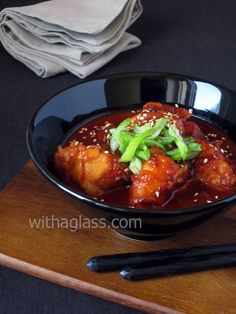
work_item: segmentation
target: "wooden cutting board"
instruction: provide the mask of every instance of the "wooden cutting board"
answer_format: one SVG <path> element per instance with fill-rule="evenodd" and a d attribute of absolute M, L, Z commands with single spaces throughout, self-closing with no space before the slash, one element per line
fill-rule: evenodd
<path fill-rule="evenodd" d="M 126 305 L 150 313 L 200 313 L 209 314 L 236 313 L 236 268 L 231 268 L 150 280 L 138 282 L 129 282 L 120 278 L 118 273 L 109 273 L 101 274 L 91 272 L 86 266 L 86 260 L 95 255 L 178 247 L 236 242 L 236 207 L 221 215 L 201 225 L 183 233 L 165 240 L 150 242 L 137 241 L 126 238 L 109 229 L 92 229 L 82 228 L 73 233 L 66 225 L 53 228 L 30 228 L 29 219 L 51 217 L 62 219 L 78 218 L 81 214 L 78 205 L 67 196 L 49 183 L 39 174 L 30 160 L 23 169 L 0 195 L 0 264 L 31 275 L 99 297 Z"/>

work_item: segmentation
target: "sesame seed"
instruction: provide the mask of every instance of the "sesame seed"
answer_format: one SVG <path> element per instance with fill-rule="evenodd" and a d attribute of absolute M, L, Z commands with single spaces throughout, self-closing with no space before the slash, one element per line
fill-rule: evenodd
<path fill-rule="evenodd" d="M 128 172 L 129 170 L 129 168 L 125 168 L 124 171 L 124 172 Z"/>
<path fill-rule="evenodd" d="M 199 200 L 197 199 L 192 200 L 195 202 L 196 202 Z"/>
<path fill-rule="evenodd" d="M 194 194 L 194 196 L 198 196 L 200 194 L 198 192 Z"/>
<path fill-rule="evenodd" d="M 224 149 L 221 148 L 221 153 L 224 153 Z"/>
<path fill-rule="evenodd" d="M 178 104 L 175 104 L 175 107 L 178 108 L 179 108 Z"/>
<path fill-rule="evenodd" d="M 208 161 L 208 159 L 206 157 L 203 162 L 204 162 L 205 165 Z"/>
<path fill-rule="evenodd" d="M 105 150 L 104 152 L 105 154 L 109 154 L 109 151 Z"/>
<path fill-rule="evenodd" d="M 215 195 L 215 199 L 218 199 L 220 197 L 217 195 Z"/>
<path fill-rule="evenodd" d="M 159 190 L 158 192 L 157 190 L 155 193 L 157 197 L 158 199 L 160 195 L 160 194 Z"/>
<path fill-rule="evenodd" d="M 210 200 L 205 201 L 208 203 L 212 203 L 212 201 Z"/>
<path fill-rule="evenodd" d="M 192 114 L 193 110 L 191 109 L 189 109 L 189 113 Z"/>
<path fill-rule="evenodd" d="M 106 128 L 110 126 L 111 124 L 112 123 L 108 123 L 106 124 L 105 124 L 104 128 Z"/>

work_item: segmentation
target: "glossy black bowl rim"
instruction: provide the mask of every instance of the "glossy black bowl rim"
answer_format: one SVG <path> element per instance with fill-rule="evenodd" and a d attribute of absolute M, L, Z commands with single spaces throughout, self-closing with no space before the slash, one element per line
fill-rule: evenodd
<path fill-rule="evenodd" d="M 156 210 L 144 209 L 146 208 L 137 209 L 130 207 L 125 207 L 106 203 L 92 198 L 81 192 L 81 193 L 63 183 L 47 169 L 35 155 L 34 152 L 32 140 L 32 135 L 34 127 L 34 122 L 37 115 L 42 108 L 52 99 L 61 93 L 69 89 L 78 85 L 85 84 L 89 82 L 109 79 L 124 78 L 141 76 L 160 76 L 181 78 L 193 80 L 213 85 L 213 86 L 221 88 L 231 93 L 236 94 L 236 92 L 219 84 L 188 75 L 176 73 L 162 72 L 152 72 L 139 71 L 135 72 L 127 72 L 104 75 L 82 80 L 62 89 L 53 95 L 47 98 L 34 114 L 26 130 L 26 141 L 28 150 L 31 158 L 38 169 L 47 179 L 57 187 L 80 201 L 84 202 L 91 206 L 104 210 L 111 213 L 123 214 L 127 216 L 132 216 L 136 215 L 140 217 L 159 217 L 182 216 L 207 211 L 217 206 L 222 206 L 226 207 L 231 205 L 236 199 L 236 193 L 223 199 L 199 206 L 181 209 Z"/>

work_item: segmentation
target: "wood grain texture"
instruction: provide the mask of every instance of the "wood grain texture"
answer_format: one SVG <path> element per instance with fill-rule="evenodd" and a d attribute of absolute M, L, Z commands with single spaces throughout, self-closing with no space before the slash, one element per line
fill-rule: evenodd
<path fill-rule="evenodd" d="M 109 229 L 83 229 L 73 232 L 65 228 L 30 228 L 29 219 L 45 216 L 61 218 L 78 218 L 81 214 L 76 202 L 47 182 L 37 171 L 32 162 L 28 162 L 24 168 L 0 195 L 0 264 L 47 280 L 68 287 L 151 313 L 169 314 L 182 312 L 191 314 L 200 313 L 208 314 L 236 313 L 236 269 L 230 268 L 210 271 L 167 278 L 153 279 L 140 282 L 128 282 L 120 278 L 118 273 L 109 273 L 101 274 L 91 272 L 86 266 L 86 262 L 90 257 L 97 255 L 168 248 L 236 242 L 236 207 L 224 214 L 216 217 L 202 225 L 174 237 L 159 241 L 151 242 L 145 242 L 128 239 Z"/>

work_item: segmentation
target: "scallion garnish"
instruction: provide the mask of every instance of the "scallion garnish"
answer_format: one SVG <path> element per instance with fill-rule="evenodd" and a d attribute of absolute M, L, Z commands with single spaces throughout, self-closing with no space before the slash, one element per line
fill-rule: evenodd
<path fill-rule="evenodd" d="M 114 130 L 110 133 L 112 134 L 111 136 L 110 145 L 111 149 L 113 152 L 117 150 L 119 147 L 122 140 L 120 136 L 120 132 L 126 128 L 131 123 L 131 119 L 129 118 L 127 118 L 120 123 L 116 129 L 111 129 Z"/>
<path fill-rule="evenodd" d="M 153 131 L 151 135 L 149 137 L 150 139 L 154 139 L 157 138 L 168 122 L 170 120 L 167 118 L 160 118 L 160 120 L 159 118 L 153 127 L 152 130 Z"/>
<path fill-rule="evenodd" d="M 150 133 L 150 131 L 149 131 L 135 135 L 128 145 L 125 151 L 122 155 L 120 159 L 118 160 L 121 162 L 130 162 L 134 156 L 139 146 L 143 139 L 149 135 Z"/>
<path fill-rule="evenodd" d="M 201 151 L 201 145 L 197 143 L 191 143 L 187 145 L 187 154 L 185 160 L 189 160 L 193 159 L 197 157 Z M 176 161 L 181 161 L 182 159 L 182 158 L 179 147 L 174 149 L 167 152 L 165 153 L 169 156 Z"/>
<path fill-rule="evenodd" d="M 150 150 L 139 150 L 136 152 L 136 156 L 143 160 L 147 160 L 146 161 L 150 159 L 151 155 L 151 154 Z"/>
<path fill-rule="evenodd" d="M 182 159 L 182 160 L 186 160 L 187 155 L 188 151 L 186 143 L 185 143 L 183 138 L 180 134 L 179 130 L 177 128 L 173 123 L 169 128 L 169 132 L 170 136 L 174 137 L 175 139 L 175 143 L 177 146 L 179 150 L 179 153 Z"/>
<path fill-rule="evenodd" d="M 168 118 L 163 117 L 158 119 L 154 125 L 148 122 L 140 126 L 136 123 L 132 126 L 130 118 L 126 119 L 119 124 L 117 128 L 110 130 L 111 135 L 110 144 L 111 150 L 114 152 L 118 150 L 121 154 L 119 162 L 129 163 L 129 169 L 135 174 L 141 170 L 142 166 L 142 160 L 149 160 L 151 156 L 151 148 L 156 146 L 158 147 L 174 160 L 179 162 L 196 158 L 201 151 L 201 145 L 195 142 L 194 137 L 182 137 L 178 128 L 173 124 L 171 124 Z"/>
<path fill-rule="evenodd" d="M 140 172 L 142 167 L 142 163 L 140 159 L 136 157 L 134 157 L 131 161 L 129 165 L 129 169 L 133 172 L 132 173 L 136 174 Z"/>

